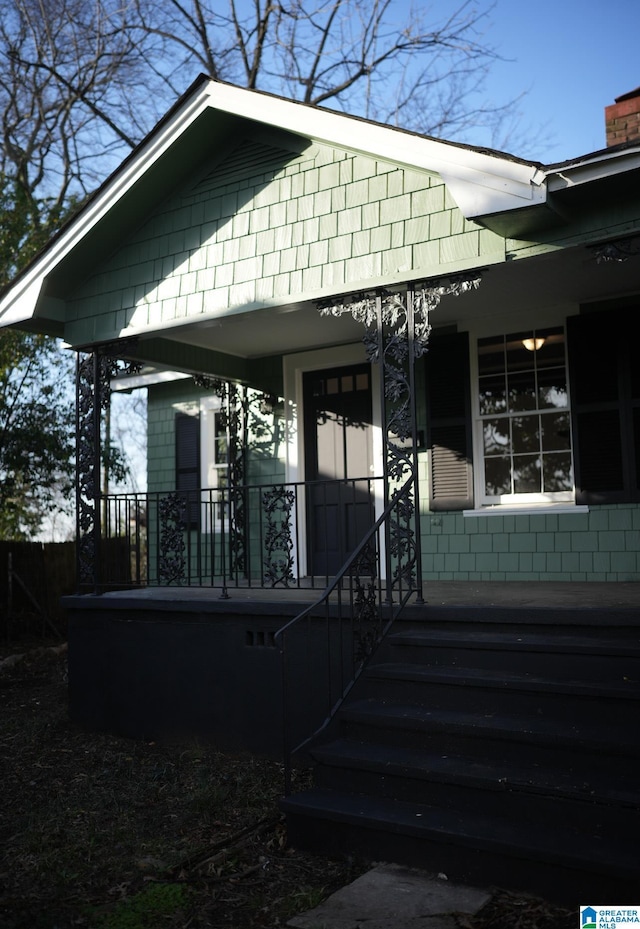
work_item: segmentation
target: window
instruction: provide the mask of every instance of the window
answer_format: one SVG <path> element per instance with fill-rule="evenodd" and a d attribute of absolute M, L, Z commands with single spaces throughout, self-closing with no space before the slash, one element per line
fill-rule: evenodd
<path fill-rule="evenodd" d="M 558 327 L 478 339 L 478 414 L 482 453 L 481 502 L 485 504 L 574 501 L 573 484 L 570 415 L 566 371 L 564 330 Z"/>
<path fill-rule="evenodd" d="M 221 401 L 219 397 L 206 397 L 201 399 L 201 466 L 203 494 L 203 509 L 208 515 L 203 519 L 204 525 L 210 525 L 212 517 L 208 510 L 212 506 L 214 511 L 213 522 L 219 525 L 221 517 L 221 495 L 217 493 L 209 493 L 205 491 L 222 491 L 228 487 L 228 435 L 225 412 L 221 409 Z"/>

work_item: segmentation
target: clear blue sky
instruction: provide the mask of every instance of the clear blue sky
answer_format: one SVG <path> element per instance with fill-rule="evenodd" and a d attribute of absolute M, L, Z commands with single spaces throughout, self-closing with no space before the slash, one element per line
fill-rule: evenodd
<path fill-rule="evenodd" d="M 605 147 L 604 108 L 620 96 L 640 86 L 640 0 L 537 0 L 531 3 L 520 0 L 497 0 L 486 37 L 509 62 L 496 63 L 489 86 L 494 99 L 504 99 L 520 91 L 529 91 L 520 104 L 524 129 L 529 128 L 527 150 L 512 153 L 548 163 L 576 157 Z M 433 10 L 445 9 L 453 0 L 435 0 Z"/>

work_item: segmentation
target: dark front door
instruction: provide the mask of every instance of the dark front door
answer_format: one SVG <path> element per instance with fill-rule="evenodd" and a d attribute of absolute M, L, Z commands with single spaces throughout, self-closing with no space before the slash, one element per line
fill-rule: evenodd
<path fill-rule="evenodd" d="M 306 475 L 308 486 L 308 540 L 309 572 L 315 576 L 334 575 L 374 522 L 374 485 L 373 480 L 371 367 L 367 364 L 305 373 L 303 384 Z"/>

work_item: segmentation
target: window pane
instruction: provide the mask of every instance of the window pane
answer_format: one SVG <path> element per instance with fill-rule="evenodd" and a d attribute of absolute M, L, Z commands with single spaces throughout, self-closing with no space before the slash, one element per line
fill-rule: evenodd
<path fill-rule="evenodd" d="M 510 459 L 506 457 L 496 458 L 489 458 L 485 460 L 485 486 L 486 494 L 490 496 L 497 496 L 511 493 L 510 466 Z"/>
<path fill-rule="evenodd" d="M 524 341 L 533 338 L 534 334 L 531 330 L 506 336 L 506 349 L 507 371 L 512 372 L 533 369 L 535 364 L 534 352 L 526 349 L 524 345 Z"/>
<path fill-rule="evenodd" d="M 537 368 L 553 366 L 565 366 L 565 346 L 564 333 L 562 328 L 552 328 L 543 330 L 537 330 L 535 334 L 536 338 L 543 338 L 544 342 L 540 349 L 535 352 L 535 359 Z"/>
<path fill-rule="evenodd" d="M 543 488 L 546 493 L 557 492 L 572 490 L 573 486 L 573 480 L 571 470 L 571 457 L 569 453 L 552 453 L 543 455 Z"/>
<path fill-rule="evenodd" d="M 570 421 L 568 413 L 550 414 L 541 417 L 542 435 L 542 451 L 561 450 L 570 449 L 571 445 L 570 441 L 571 437 L 570 432 Z"/>
<path fill-rule="evenodd" d="M 513 473 L 514 489 L 514 493 L 539 493 L 541 490 L 541 464 L 539 455 L 523 455 L 514 457 L 513 461 L 514 475 Z"/>
<path fill-rule="evenodd" d="M 509 429 L 509 423 L 508 419 L 495 419 L 491 420 L 486 420 L 483 424 L 484 445 L 485 455 L 503 455 L 510 450 Z"/>
<path fill-rule="evenodd" d="M 533 371 L 508 376 L 509 378 L 509 412 L 517 412 L 527 410 L 536 409 L 535 375 Z"/>
<path fill-rule="evenodd" d="M 567 408 L 568 402 L 566 379 L 564 369 L 551 369 L 538 371 L 538 398 L 539 408 L 543 409 L 552 407 L 559 408 Z"/>
<path fill-rule="evenodd" d="M 512 432 L 513 454 L 521 454 L 529 452 L 538 454 L 540 447 L 539 422 L 539 415 L 534 416 L 520 417 L 514 417 L 512 421 Z"/>
<path fill-rule="evenodd" d="M 480 396 L 479 398 L 481 415 L 489 415 L 504 412 L 506 411 L 506 387 L 504 375 L 497 375 L 493 376 L 480 378 Z"/>
<path fill-rule="evenodd" d="M 510 333 L 502 337 L 486 338 L 478 342 L 479 386 L 479 407 L 483 437 L 485 477 L 486 497 L 508 497 L 513 495 L 564 494 L 573 490 L 571 450 L 571 431 L 565 351 L 565 338 L 563 326 L 537 330 L 533 329 Z"/>
<path fill-rule="evenodd" d="M 497 339 L 493 338 L 480 339 L 478 342 L 478 356 L 479 372 L 480 376 L 500 372 L 505 371 L 504 340 L 502 336 Z"/>

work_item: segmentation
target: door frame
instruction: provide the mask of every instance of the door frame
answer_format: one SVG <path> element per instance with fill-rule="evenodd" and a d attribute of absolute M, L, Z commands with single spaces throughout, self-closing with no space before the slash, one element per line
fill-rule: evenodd
<path fill-rule="evenodd" d="M 309 372 L 331 368 L 339 368 L 368 362 L 363 342 L 286 355 L 283 359 L 283 374 L 285 401 L 285 439 L 286 457 L 285 466 L 286 482 L 304 482 L 306 470 L 304 438 L 304 420 L 303 375 Z M 375 476 L 383 474 L 383 448 L 381 420 L 379 367 L 371 364 L 372 412 L 373 425 L 372 434 L 372 457 Z M 294 538 L 294 549 L 299 555 L 298 576 L 307 576 L 307 540 L 306 501 L 302 495 L 297 529 L 301 538 Z M 376 485 L 374 495 L 375 519 L 380 516 L 384 508 L 384 494 L 382 486 Z"/>

